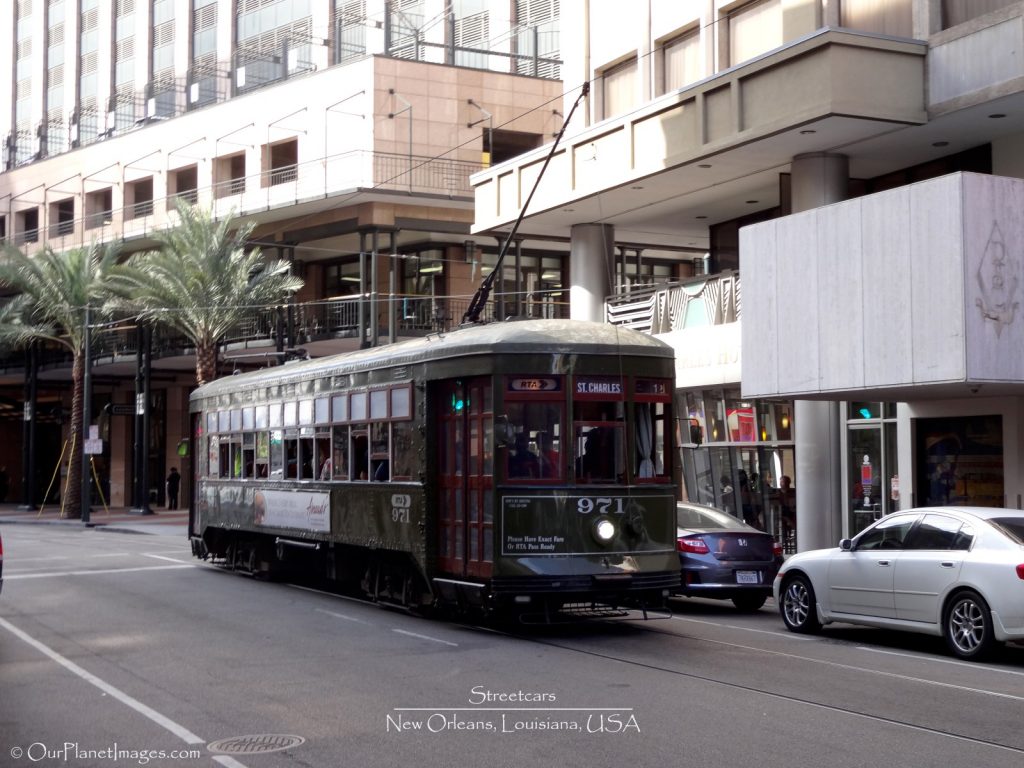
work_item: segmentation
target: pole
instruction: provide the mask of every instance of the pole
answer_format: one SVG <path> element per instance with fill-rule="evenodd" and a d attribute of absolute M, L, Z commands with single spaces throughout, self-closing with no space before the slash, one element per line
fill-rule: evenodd
<path fill-rule="evenodd" d="M 142 399 L 143 387 L 143 332 L 140 326 L 136 331 L 136 362 L 134 424 L 134 443 L 133 447 L 134 467 L 134 477 L 132 499 L 132 513 L 141 515 L 143 506 L 143 494 L 141 470 L 144 461 L 143 442 L 143 424 L 141 410 L 139 406 Z"/>
<path fill-rule="evenodd" d="M 38 353 L 36 344 L 32 342 L 26 353 L 26 368 L 25 399 L 23 417 L 23 460 L 22 509 L 35 509 L 37 505 L 36 455 L 36 424 L 38 365 Z"/>
<path fill-rule="evenodd" d="M 375 347 L 379 345 L 379 292 L 378 269 L 379 230 L 374 228 L 371 239 L 372 243 L 372 249 L 370 261 L 370 284 L 371 296 L 370 303 L 371 307 L 370 318 L 370 346 Z"/>
<path fill-rule="evenodd" d="M 87 303 L 85 309 L 83 392 L 81 436 L 82 447 L 81 466 L 82 471 L 81 484 L 81 522 L 86 525 L 90 522 L 91 500 L 90 454 L 85 450 L 91 422 L 91 400 L 92 396 L 91 367 L 92 363 L 91 354 L 91 312 Z"/>
<path fill-rule="evenodd" d="M 135 418 L 135 504 L 129 513 L 140 515 L 154 514 L 149 507 L 148 479 L 149 439 L 150 426 L 149 415 L 149 401 L 151 328 L 144 325 L 137 330 L 137 360 Z"/>
<path fill-rule="evenodd" d="M 143 419 L 143 453 L 142 476 L 143 496 L 141 506 L 141 514 L 152 514 L 149 504 L 149 448 L 151 424 L 150 419 L 151 350 L 151 328 L 148 324 L 143 329 L 144 352 Z"/>

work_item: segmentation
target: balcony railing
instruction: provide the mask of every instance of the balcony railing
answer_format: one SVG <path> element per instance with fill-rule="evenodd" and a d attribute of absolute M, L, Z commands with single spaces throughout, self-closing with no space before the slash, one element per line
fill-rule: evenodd
<path fill-rule="evenodd" d="M 396 338 L 406 338 L 447 331 L 458 327 L 471 301 L 470 297 L 439 297 L 404 295 L 385 295 L 378 299 L 375 310 L 370 298 L 355 296 L 326 301 L 299 303 L 251 311 L 222 337 L 219 348 L 223 351 L 244 346 L 267 347 L 269 342 L 276 344 L 280 333 L 285 348 L 331 339 L 359 337 L 360 329 L 360 303 L 364 302 L 363 322 L 370 326 L 372 314 L 376 310 L 379 343 L 387 343 L 389 319 L 393 311 L 396 321 Z M 93 333 L 92 359 L 97 366 L 134 357 L 138 350 L 138 331 L 134 324 L 126 328 L 112 327 Z M 154 328 L 151 341 L 154 360 L 194 354 L 193 342 L 160 325 Z M 568 305 L 560 302 L 523 300 L 520 305 L 521 313 L 529 318 L 568 318 Z M 40 363 L 45 368 L 71 368 L 71 358 L 61 347 L 46 347 Z M 0 357 L 0 369 L 9 372 L 23 369 L 25 356 L 23 350 L 6 350 Z M 496 306 L 513 307 L 509 298 L 498 296 L 503 302 L 490 301 L 481 314 L 481 321 L 490 322 L 497 318 Z"/>
<path fill-rule="evenodd" d="M 349 193 L 355 190 L 387 190 L 393 192 L 473 199 L 468 177 L 482 168 L 478 162 L 358 150 L 278 168 L 196 189 L 180 190 L 165 197 L 138 201 L 120 208 L 70 219 L 45 222 L 45 228 L 34 228 L 8 236 L 15 245 L 30 245 L 29 251 L 46 244 L 58 251 L 86 245 L 95 240 L 106 241 L 143 236 L 176 223 L 175 201 L 180 198 L 190 203 L 213 207 L 217 214 L 239 216 L 261 211 L 273 206 Z M 39 243 L 41 234 L 47 235 L 47 243 Z"/>
<path fill-rule="evenodd" d="M 654 285 L 635 289 L 606 299 L 606 318 L 609 323 L 621 325 L 652 334 L 660 334 L 692 327 L 730 323 L 739 320 L 741 312 L 741 293 L 738 273 L 728 271 L 719 274 L 697 278 L 683 282 Z"/>

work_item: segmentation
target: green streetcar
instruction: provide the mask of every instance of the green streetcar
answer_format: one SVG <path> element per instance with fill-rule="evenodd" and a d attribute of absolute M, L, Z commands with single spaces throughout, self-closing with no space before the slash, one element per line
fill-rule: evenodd
<path fill-rule="evenodd" d="M 679 581 L 675 519 L 673 380 L 673 349 L 647 335 L 612 325 L 565 320 L 521 320 L 465 327 L 449 333 L 227 377 L 198 388 L 191 397 L 194 468 L 189 527 L 194 554 L 249 573 L 270 575 L 295 565 L 312 568 L 377 600 L 413 608 L 441 607 L 549 615 L 567 607 L 658 607 Z"/>

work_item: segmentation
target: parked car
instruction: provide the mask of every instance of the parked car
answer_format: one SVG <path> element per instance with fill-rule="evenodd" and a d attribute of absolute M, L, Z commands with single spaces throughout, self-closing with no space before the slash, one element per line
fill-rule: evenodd
<path fill-rule="evenodd" d="M 793 632 L 810 633 L 819 631 L 824 623 L 843 622 L 943 636 L 952 654 L 964 659 L 977 659 L 989 653 L 997 641 L 1024 640 L 1024 512 L 1009 509 L 940 507 L 913 509 L 884 517 L 851 539 L 840 540 L 838 548 L 810 551 L 790 556 L 774 581 L 774 593 L 785 625 Z"/>
<path fill-rule="evenodd" d="M 677 506 L 677 545 L 682 573 L 678 594 L 732 600 L 737 608 L 744 611 L 757 611 L 772 593 L 772 583 L 783 560 L 781 545 L 770 535 L 717 508 L 681 501 Z"/>

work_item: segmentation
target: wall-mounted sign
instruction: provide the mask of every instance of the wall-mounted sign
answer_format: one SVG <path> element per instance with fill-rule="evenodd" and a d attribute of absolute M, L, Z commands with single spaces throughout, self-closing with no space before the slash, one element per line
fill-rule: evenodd
<path fill-rule="evenodd" d="M 560 388 L 560 380 L 553 377 L 518 377 L 509 379 L 509 390 L 516 392 L 543 392 L 558 391 Z"/>

